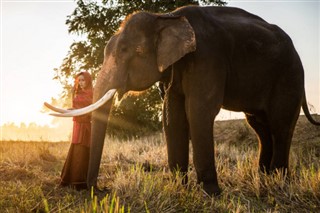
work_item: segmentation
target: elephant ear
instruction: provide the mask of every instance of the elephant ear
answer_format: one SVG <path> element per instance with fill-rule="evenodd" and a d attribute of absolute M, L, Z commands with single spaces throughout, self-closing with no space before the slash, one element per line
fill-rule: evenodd
<path fill-rule="evenodd" d="M 159 17 L 158 24 L 159 34 L 157 42 L 157 58 L 158 68 L 161 73 L 168 67 L 177 61 L 185 55 L 196 50 L 196 42 L 194 30 L 188 21 L 185 17 Z"/>

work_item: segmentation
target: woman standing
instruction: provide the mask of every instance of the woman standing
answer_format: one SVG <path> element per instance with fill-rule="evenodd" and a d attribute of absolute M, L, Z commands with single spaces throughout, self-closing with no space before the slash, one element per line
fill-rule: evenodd
<path fill-rule="evenodd" d="M 68 155 L 61 173 L 61 179 L 60 186 L 69 186 L 73 187 L 78 190 L 85 189 L 87 188 L 87 182 L 86 184 L 88 167 L 90 149 L 91 139 L 91 113 L 86 115 L 78 116 L 73 118 L 73 129 L 72 140 Z M 82 72 L 76 75 L 75 82 L 73 90 L 72 105 L 73 109 L 82 108 L 91 104 L 92 102 L 93 93 L 92 80 L 91 75 L 87 72 Z"/>

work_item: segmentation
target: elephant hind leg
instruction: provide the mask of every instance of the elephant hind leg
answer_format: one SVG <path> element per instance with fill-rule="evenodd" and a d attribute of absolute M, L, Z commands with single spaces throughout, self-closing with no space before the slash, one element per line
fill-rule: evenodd
<path fill-rule="evenodd" d="M 289 122 L 282 125 L 280 123 L 284 123 L 279 121 L 279 125 L 274 125 L 273 128 L 272 132 L 273 140 L 273 155 L 271 163 L 271 170 L 282 169 L 284 173 L 287 169 L 288 171 L 289 163 L 289 153 L 295 125 L 296 121 L 296 119 L 294 119 L 294 121 Z"/>
<path fill-rule="evenodd" d="M 275 109 L 273 116 L 270 116 L 270 124 L 273 142 L 273 155 L 270 168 L 272 170 L 280 170 L 284 173 L 288 173 L 289 163 L 289 153 L 293 135 L 295 125 L 299 116 L 300 109 L 300 105 L 296 104 L 296 107 L 286 108 L 279 106 Z"/>
<path fill-rule="evenodd" d="M 259 141 L 259 167 L 262 172 L 266 172 L 268 174 L 270 173 L 270 169 L 273 153 L 273 143 L 272 138 L 271 131 L 268 124 L 266 119 L 265 116 L 258 115 L 246 114 L 246 119 L 249 124 L 255 131 L 258 137 Z"/>

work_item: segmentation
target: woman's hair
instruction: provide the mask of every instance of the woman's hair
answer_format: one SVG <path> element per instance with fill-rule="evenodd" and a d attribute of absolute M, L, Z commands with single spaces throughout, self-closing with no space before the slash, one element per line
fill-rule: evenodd
<path fill-rule="evenodd" d="M 73 95 L 78 93 L 80 91 L 78 91 L 80 87 L 79 86 L 79 76 L 83 75 L 86 82 L 86 86 L 85 90 L 91 90 L 93 89 L 92 82 L 92 78 L 89 72 L 81 72 L 76 75 L 75 80 L 73 91 Z"/>

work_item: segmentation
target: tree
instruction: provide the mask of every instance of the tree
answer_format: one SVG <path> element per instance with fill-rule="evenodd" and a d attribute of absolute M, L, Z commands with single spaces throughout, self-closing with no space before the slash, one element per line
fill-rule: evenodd
<path fill-rule="evenodd" d="M 74 42 L 70 47 L 68 54 L 64 59 L 60 67 L 54 69 L 55 75 L 54 79 L 60 81 L 64 89 L 61 95 L 64 100 L 72 98 L 70 94 L 74 76 L 81 70 L 85 70 L 91 73 L 94 80 L 98 71 L 100 70 L 103 60 L 104 47 L 109 39 L 116 31 L 120 25 L 121 21 L 129 14 L 137 10 L 155 12 L 168 12 L 185 5 L 211 5 L 213 4 L 222 6 L 226 4 L 223 0 L 204 0 L 200 1 L 192 0 L 143 0 L 139 1 L 123 0 L 105 0 L 100 3 L 92 1 L 86 2 L 80 0 L 72 14 L 67 17 L 66 23 L 69 28 L 69 33 L 80 35 L 84 40 Z M 143 132 L 160 130 L 161 126 L 159 116 L 161 100 L 155 85 L 139 98 L 134 98 L 130 96 L 117 107 L 112 110 L 111 115 L 111 124 L 108 129 L 113 129 L 111 132 L 123 131 L 132 132 L 132 135 Z M 132 117 L 139 115 L 136 119 Z M 137 130 L 129 131 L 133 129 L 139 129 Z"/>

